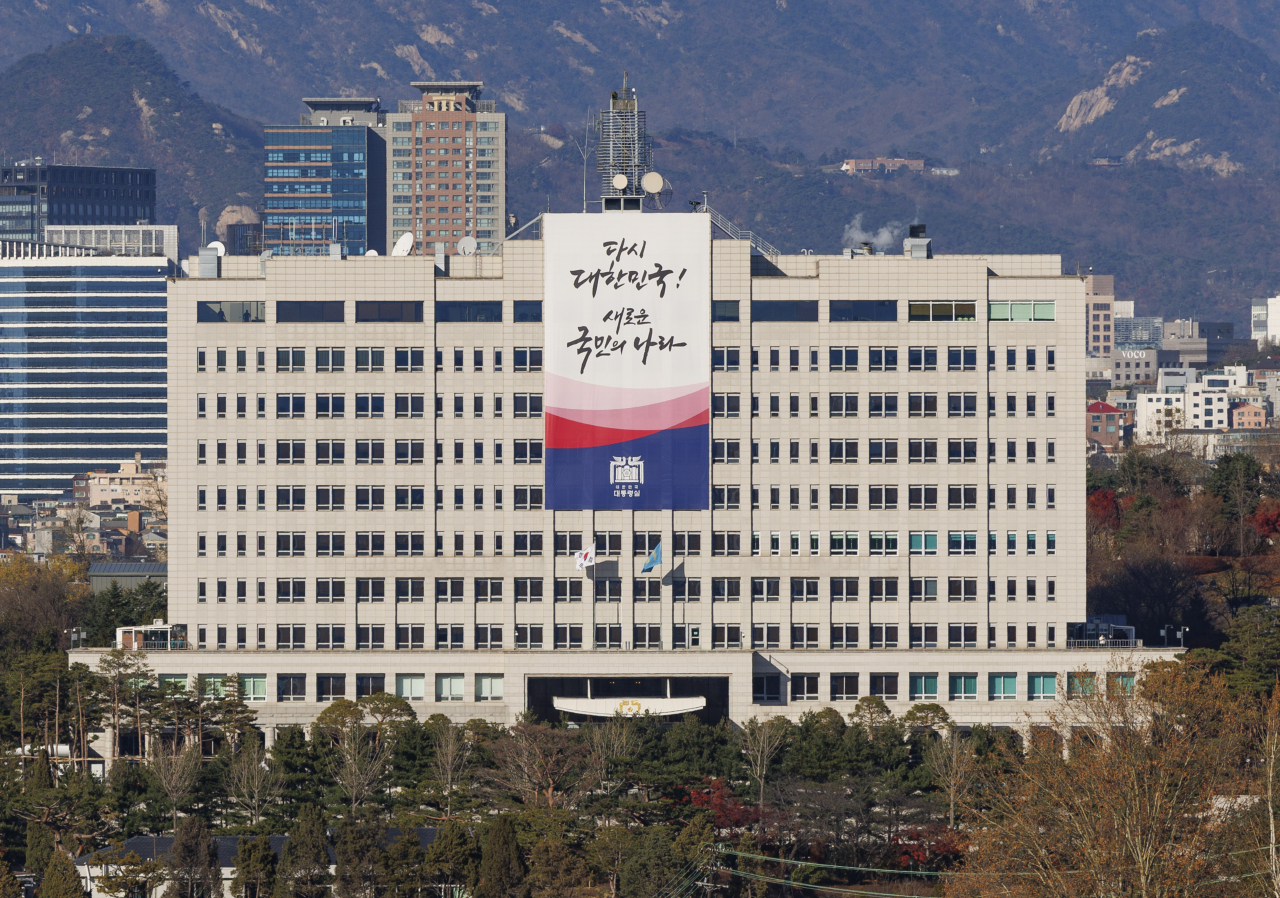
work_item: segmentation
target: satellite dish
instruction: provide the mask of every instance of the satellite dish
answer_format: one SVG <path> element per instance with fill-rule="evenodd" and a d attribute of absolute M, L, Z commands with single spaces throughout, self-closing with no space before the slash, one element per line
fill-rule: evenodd
<path fill-rule="evenodd" d="M 614 189 L 620 191 L 626 189 L 629 183 L 629 180 L 625 174 L 619 173 L 614 175 L 611 182 Z"/>
<path fill-rule="evenodd" d="M 397 241 L 390 254 L 393 257 L 409 256 L 413 248 L 414 242 L 414 238 L 412 232 L 405 232 Z"/>
<path fill-rule="evenodd" d="M 373 249 L 366 250 L 365 256 L 369 256 L 376 257 L 380 255 L 377 250 Z"/>
<path fill-rule="evenodd" d="M 461 255 L 470 256 L 476 253 L 478 246 L 476 239 L 471 236 L 466 236 L 458 241 L 457 246 L 458 251 Z"/>
<path fill-rule="evenodd" d="M 648 172 L 642 184 L 646 191 L 644 201 L 646 208 L 653 210 L 661 209 L 668 205 L 672 196 L 672 185 L 657 172 Z"/>
<path fill-rule="evenodd" d="M 226 255 L 226 247 L 222 242 L 216 240 L 210 243 L 209 243 L 207 248 L 214 249 L 217 251 L 217 255 L 221 257 Z"/>

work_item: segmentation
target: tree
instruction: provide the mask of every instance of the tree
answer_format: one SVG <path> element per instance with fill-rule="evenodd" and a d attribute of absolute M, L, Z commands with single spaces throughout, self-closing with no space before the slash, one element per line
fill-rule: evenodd
<path fill-rule="evenodd" d="M 268 764 L 268 754 L 264 747 L 261 737 L 254 732 L 247 737 L 227 768 L 223 781 L 228 796 L 248 819 L 250 826 L 256 826 L 261 822 L 265 810 L 280 794 L 282 778 L 279 769 Z"/>
<path fill-rule="evenodd" d="M 148 665 L 146 653 L 116 649 L 99 656 L 97 685 L 110 722 L 113 757 L 120 757 L 121 733 L 125 716 L 141 690 L 154 680 L 154 673 Z M 134 717 L 140 752 L 142 745 L 141 722 L 139 714 Z"/>
<path fill-rule="evenodd" d="M 163 898 L 208 898 L 222 893 L 221 873 L 215 844 L 205 820 L 189 815 L 175 829 L 174 839 L 166 858 L 166 865 L 169 875 L 169 886 Z"/>
<path fill-rule="evenodd" d="M 417 832 L 406 823 L 400 826 L 400 835 L 387 850 L 381 853 L 381 867 L 378 874 L 385 890 L 386 898 L 420 898 L 423 892 L 430 891 L 434 883 L 426 853 L 422 848 Z"/>
<path fill-rule="evenodd" d="M 122 844 L 117 844 L 111 850 L 95 853 L 88 865 L 98 871 L 93 875 L 94 888 L 114 898 L 150 898 L 156 889 L 170 878 L 165 862 L 154 858 L 144 861 L 134 851 L 126 852 Z"/>
<path fill-rule="evenodd" d="M 1105 677 L 1114 688 L 1080 692 L 1049 714 L 1052 730 L 1034 728 L 1025 753 L 1005 753 L 1004 764 L 987 772 L 997 782 L 965 810 L 975 820 L 965 876 L 948 881 L 949 896 L 1012 894 L 1034 898 L 1041 896 L 1120 894 L 1154 896 L 1222 894 L 1215 885 L 1229 868 L 1237 839 L 1218 819 L 1218 796 L 1240 794 L 1236 777 L 1248 752 L 1240 720 L 1248 715 L 1230 696 L 1224 680 L 1193 665 L 1165 662 L 1150 664 L 1136 692 L 1125 688 L 1123 672 Z M 1072 740 L 1064 754 L 1061 733 Z"/>
<path fill-rule="evenodd" d="M 500 786 L 519 796 L 524 803 L 531 807 L 545 806 L 549 808 L 560 807 L 582 778 L 583 747 L 569 732 L 544 726 L 522 719 L 489 747 L 495 764 L 489 772 L 490 777 Z"/>
<path fill-rule="evenodd" d="M 313 751 L 301 727 L 294 725 L 280 729 L 269 752 L 270 756 L 269 766 L 280 778 L 281 788 L 278 802 L 268 810 L 268 816 L 274 825 L 284 828 L 296 821 L 304 805 L 318 801 L 321 793 Z"/>
<path fill-rule="evenodd" d="M 762 832 L 765 801 L 765 785 L 773 760 L 785 745 L 788 737 L 789 724 L 783 717 L 775 717 L 762 722 L 753 717 L 743 725 L 739 735 L 741 749 L 748 771 L 759 787 L 757 806 L 760 816 L 760 826 Z"/>
<path fill-rule="evenodd" d="M 251 839 L 243 837 L 239 843 L 235 864 L 235 872 L 231 885 L 231 891 L 234 898 L 270 898 L 274 894 L 277 866 L 277 857 L 271 846 L 269 836 L 261 835 Z"/>
<path fill-rule="evenodd" d="M 426 865 L 434 874 L 445 895 L 454 887 L 462 887 L 475 896 L 481 861 L 481 849 L 476 839 L 466 827 L 454 820 L 448 820 L 438 829 L 436 837 L 426 853 Z"/>
<path fill-rule="evenodd" d="M 192 793 L 200 770 L 202 755 L 199 743 L 181 747 L 175 742 L 169 744 L 158 740 L 158 747 L 149 763 L 153 774 L 161 790 L 168 800 L 175 834 L 177 827 L 177 816 L 179 809 Z"/>
<path fill-rule="evenodd" d="M 378 791 L 386 775 L 392 749 L 388 741 L 374 740 L 363 724 L 358 722 L 348 725 L 338 733 L 331 760 L 331 775 L 348 804 L 352 813 Z"/>
<path fill-rule="evenodd" d="M 432 771 L 441 791 L 443 808 L 446 818 L 452 816 L 454 792 L 468 769 L 475 745 L 465 727 L 456 725 L 446 719 L 432 724 L 433 744 Z"/>
<path fill-rule="evenodd" d="M 587 877 L 586 864 L 559 838 L 549 837 L 541 840 L 532 849 L 528 876 L 526 882 L 531 898 L 570 898 L 586 885 Z"/>
<path fill-rule="evenodd" d="M 479 879 L 474 898 L 521 898 L 525 874 L 525 866 L 509 815 L 504 814 L 498 816 L 489 826 L 483 850 L 479 872 Z"/>
<path fill-rule="evenodd" d="M 1232 522 L 1237 544 L 1237 555 L 1242 557 L 1248 553 L 1256 536 L 1250 524 L 1250 518 L 1257 508 L 1262 491 L 1263 471 L 1261 465 L 1253 455 L 1242 452 L 1233 452 L 1219 458 L 1205 484 L 1205 490 L 1221 499 L 1225 516 Z"/>
<path fill-rule="evenodd" d="M 40 890 L 40 898 L 86 898 L 79 874 L 70 856 L 63 851 L 55 851 L 50 859 L 42 880 Z"/>
<path fill-rule="evenodd" d="M 374 731 L 378 740 L 382 740 L 396 725 L 416 721 L 416 712 L 408 701 L 401 697 L 382 691 L 360 698 L 357 704 L 363 715 L 370 717 L 374 722 Z"/>
<path fill-rule="evenodd" d="M 930 742 L 925 752 L 924 763 L 935 785 L 944 796 L 948 809 L 948 825 L 955 830 L 958 809 L 967 796 L 970 785 L 977 772 L 976 761 L 962 732 L 953 725 L 949 725 L 941 737 Z"/>
<path fill-rule="evenodd" d="M 4 863 L 0 860 L 0 898 L 23 898 L 23 890 L 21 884 L 13 874 L 8 864 Z"/>
<path fill-rule="evenodd" d="M 607 795 L 613 793 L 621 784 L 615 781 L 615 769 L 632 757 L 637 745 L 637 728 L 633 719 L 617 715 L 601 723 L 594 723 L 582 730 L 589 750 L 586 763 L 592 788 Z"/>
<path fill-rule="evenodd" d="M 26 828 L 26 856 L 25 867 L 27 872 L 35 873 L 48 867 L 49 861 L 55 852 L 54 832 L 47 826 L 35 821 L 28 821 Z"/>
<path fill-rule="evenodd" d="M 685 883 L 672 883 L 678 873 L 685 865 L 685 861 L 677 856 L 673 849 L 672 838 L 667 826 L 651 826 L 642 831 L 622 869 L 621 876 L 621 893 L 628 898 L 654 898 L 669 891 L 682 894 Z"/>
<path fill-rule="evenodd" d="M 331 881 L 329 848 L 323 814 L 317 806 L 309 804 L 303 806 L 289 834 L 277 872 L 275 894 L 276 898 L 326 898 Z"/>
<path fill-rule="evenodd" d="M 621 871 L 635 842 L 635 837 L 625 826 L 611 825 L 597 830 L 587 847 L 588 857 L 593 867 L 604 875 L 608 882 L 610 898 L 617 898 Z"/>
<path fill-rule="evenodd" d="M 379 844 L 384 828 L 375 815 L 366 810 L 354 813 L 339 827 L 335 846 L 336 862 L 336 883 L 334 891 L 337 898 L 377 898 L 384 892 L 380 872 L 385 866 L 385 853 Z"/>

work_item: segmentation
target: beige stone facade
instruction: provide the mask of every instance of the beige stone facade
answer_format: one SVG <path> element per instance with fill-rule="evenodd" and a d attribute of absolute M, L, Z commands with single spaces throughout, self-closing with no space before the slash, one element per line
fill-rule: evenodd
<path fill-rule="evenodd" d="M 447 276 L 428 258 L 224 259 L 220 278 L 174 280 L 169 293 L 169 621 L 187 628 L 188 649 L 150 653 L 152 667 L 170 677 L 242 675 L 267 727 L 312 720 L 329 698 L 379 688 L 406 695 L 421 711 L 510 723 L 529 706 L 545 714 L 556 696 L 604 705 L 699 696 L 735 721 L 828 706 L 849 710 L 860 696 L 879 693 L 897 714 L 919 701 L 939 701 L 961 722 L 1022 725 L 1064 694 L 1069 670 L 1139 669 L 1143 659 L 1080 647 L 1098 635 L 1085 629 L 1085 354 L 1078 341 L 1088 307 L 1083 278 L 1062 275 L 1058 256 L 756 256 L 746 241 L 714 240 L 712 254 L 712 505 L 708 511 L 541 511 L 543 421 L 532 412 L 543 391 L 543 324 L 529 312 L 543 296 L 543 243 L 509 242 L 499 257 L 451 257 Z M 196 323 L 200 302 L 263 303 L 263 323 Z M 277 323 L 277 302 L 342 302 L 341 322 Z M 456 301 L 501 303 L 500 321 L 438 321 Z M 422 304 L 421 321 L 362 321 L 368 303 Z M 817 320 L 753 321 L 752 303 L 792 302 Z M 599 590 L 576 569 L 571 552 L 595 536 Z M 850 320 L 849 300 L 895 304 L 894 320 Z M 663 566 L 649 575 L 640 569 L 654 541 L 663 544 Z M 196 417 L 198 395 L 227 415 Z"/>

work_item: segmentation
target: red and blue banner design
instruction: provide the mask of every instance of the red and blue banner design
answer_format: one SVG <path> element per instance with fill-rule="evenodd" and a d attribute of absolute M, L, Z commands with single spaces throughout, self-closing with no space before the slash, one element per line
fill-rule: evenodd
<path fill-rule="evenodd" d="M 545 278 L 545 502 L 548 509 L 705 509 L 709 506 L 710 223 L 703 215 L 599 214 L 544 216 Z"/>

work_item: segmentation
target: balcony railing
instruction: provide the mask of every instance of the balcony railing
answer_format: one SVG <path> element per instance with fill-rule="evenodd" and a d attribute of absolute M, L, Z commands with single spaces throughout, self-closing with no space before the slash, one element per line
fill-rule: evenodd
<path fill-rule="evenodd" d="M 1090 639 L 1067 639 L 1066 644 L 1067 649 L 1088 649 L 1103 650 L 1144 648 L 1143 640 L 1139 639 L 1130 640 L 1105 637 L 1097 637 Z"/>

